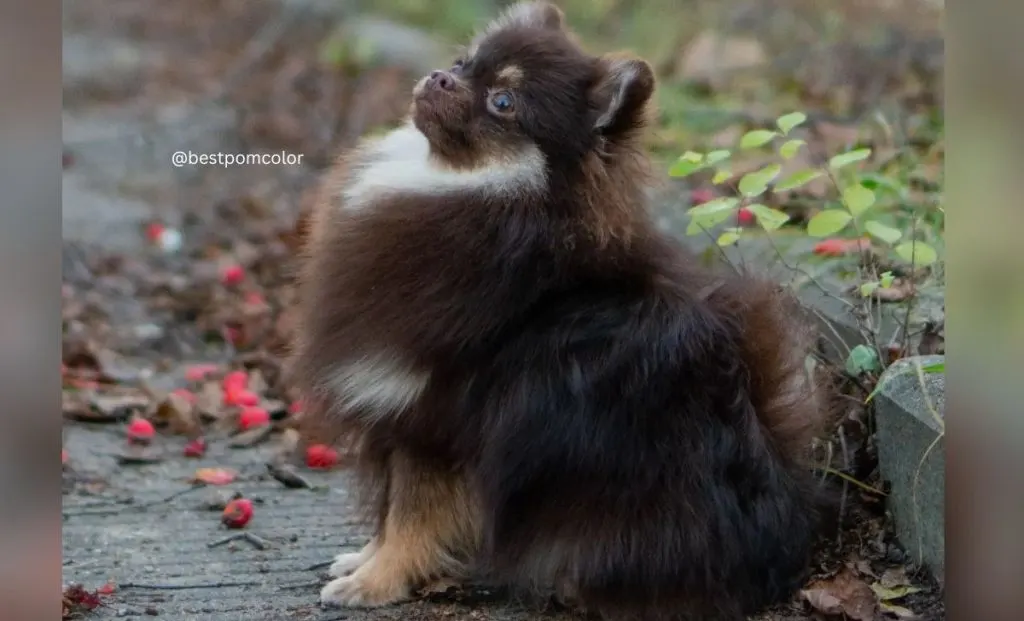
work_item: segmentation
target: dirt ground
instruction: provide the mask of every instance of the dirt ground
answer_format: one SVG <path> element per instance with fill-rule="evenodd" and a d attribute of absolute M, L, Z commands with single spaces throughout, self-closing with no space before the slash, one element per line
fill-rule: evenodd
<path fill-rule="evenodd" d="M 413 73 L 400 63 L 325 62 L 322 44 L 334 26 L 354 17 L 353 4 L 303 0 L 82 0 L 65 4 L 64 343 L 64 580 L 83 589 L 66 591 L 66 617 L 99 619 L 132 616 L 196 619 L 507 620 L 573 617 L 565 611 L 537 610 L 485 589 L 444 593 L 398 607 L 373 611 L 320 610 L 315 604 L 327 561 L 341 549 L 362 546 L 368 532 L 350 519 L 344 468 L 321 471 L 298 468 L 307 487 L 289 487 L 267 469 L 287 451 L 301 403 L 280 379 L 280 362 L 290 336 L 294 255 L 313 183 L 337 152 L 366 132 L 395 121 L 404 112 Z M 879 493 L 849 485 L 836 532 L 822 544 L 808 588 L 788 605 L 766 613 L 763 620 L 944 618 L 941 591 L 893 542 Z M 171 166 L 171 154 L 176 151 L 303 154 L 302 164 L 292 166 Z M 845 473 L 878 488 L 864 408 L 850 406 L 842 423 L 851 458 Z M 236 434 L 245 398 L 225 396 L 224 376 L 239 369 L 247 372 L 247 391 L 272 420 L 267 432 Z M 223 506 L 235 493 L 254 500 L 254 517 L 245 530 L 257 538 L 214 544 L 230 534 L 219 522 Z M 140 416 L 156 423 L 156 436 L 148 446 L 129 446 L 124 435 L 128 422 Z M 202 437 L 208 446 L 203 456 L 185 457 L 186 445 Z M 232 480 L 212 485 L 218 475 Z"/>

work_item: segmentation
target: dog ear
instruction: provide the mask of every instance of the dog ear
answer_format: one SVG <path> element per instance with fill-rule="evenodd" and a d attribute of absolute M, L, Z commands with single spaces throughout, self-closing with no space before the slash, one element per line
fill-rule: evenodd
<path fill-rule="evenodd" d="M 600 59 L 601 69 L 601 76 L 591 90 L 591 104 L 597 113 L 594 123 L 594 131 L 609 137 L 640 128 L 644 125 L 648 102 L 653 94 L 656 82 L 653 70 L 647 62 L 637 57 L 618 55 L 606 55 Z"/>
<path fill-rule="evenodd" d="M 562 10 L 550 2 L 542 1 L 523 1 L 512 5 L 504 11 L 491 25 L 488 30 L 492 31 L 515 25 L 534 27 L 542 27 L 547 29 L 558 30 L 564 28 L 564 14 Z"/>

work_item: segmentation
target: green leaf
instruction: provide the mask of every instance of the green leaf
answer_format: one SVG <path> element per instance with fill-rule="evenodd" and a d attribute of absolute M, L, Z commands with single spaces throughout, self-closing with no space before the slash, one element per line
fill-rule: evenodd
<path fill-rule="evenodd" d="M 938 260 L 937 252 L 929 245 L 916 240 L 902 243 L 894 249 L 897 255 L 904 260 L 915 265 L 925 266 L 930 265 Z"/>
<path fill-rule="evenodd" d="M 890 288 L 895 278 L 894 274 L 890 271 L 885 271 L 880 276 L 880 283 L 883 288 Z"/>
<path fill-rule="evenodd" d="M 787 140 L 780 148 L 779 152 L 782 157 L 787 160 L 791 159 L 796 155 L 800 148 L 802 146 L 806 144 L 803 140 L 797 139 Z"/>
<path fill-rule="evenodd" d="M 888 226 L 874 220 L 870 220 L 864 223 L 865 230 L 870 234 L 883 241 L 889 244 L 893 244 L 902 237 L 902 233 L 897 229 Z"/>
<path fill-rule="evenodd" d="M 680 156 L 670 169 L 668 174 L 672 177 L 685 177 L 704 167 L 703 162 L 703 157 L 701 154 L 689 151 Z"/>
<path fill-rule="evenodd" d="M 735 231 L 731 230 L 723 232 L 718 238 L 716 243 L 720 246 L 729 246 L 735 244 L 740 238 L 740 234 Z"/>
<path fill-rule="evenodd" d="M 738 184 L 739 191 L 747 197 L 751 197 L 759 195 L 765 191 L 768 185 L 781 171 L 781 166 L 777 164 L 771 164 L 757 171 L 749 173 L 741 178 Z"/>
<path fill-rule="evenodd" d="M 885 190 L 889 191 L 895 194 L 899 195 L 903 187 L 898 181 L 883 175 L 871 173 L 860 175 L 860 181 L 862 185 L 874 191 Z"/>
<path fill-rule="evenodd" d="M 733 176 L 731 172 L 727 170 L 719 170 L 714 176 L 712 180 L 712 184 L 719 185 L 730 179 Z"/>
<path fill-rule="evenodd" d="M 747 207 L 755 216 L 762 227 L 768 231 L 776 230 L 786 223 L 791 218 L 787 214 L 779 210 L 768 207 L 762 204 L 750 204 Z"/>
<path fill-rule="evenodd" d="M 879 599 L 884 602 L 901 599 L 909 595 L 920 592 L 922 589 L 908 585 L 898 585 L 891 587 L 886 587 L 879 583 L 873 583 L 871 588 Z"/>
<path fill-rule="evenodd" d="M 792 112 L 779 117 L 776 122 L 779 128 L 783 134 L 787 134 L 795 127 L 803 123 L 807 119 L 806 115 L 800 112 Z"/>
<path fill-rule="evenodd" d="M 776 132 L 769 130 L 752 130 L 743 135 L 740 140 L 740 149 L 750 149 L 760 147 L 771 141 L 774 137 L 778 135 Z"/>
<path fill-rule="evenodd" d="M 932 374 L 939 373 L 945 373 L 945 365 L 944 360 L 940 362 L 933 363 L 926 365 L 922 365 L 922 372 Z"/>
<path fill-rule="evenodd" d="M 879 288 L 880 283 L 876 282 L 868 282 L 862 284 L 859 289 L 860 293 L 864 297 L 869 297 L 873 292 Z"/>
<path fill-rule="evenodd" d="M 729 158 L 731 155 L 730 151 L 726 150 L 716 150 L 708 153 L 705 157 L 705 162 L 709 165 L 714 165 Z"/>
<path fill-rule="evenodd" d="M 739 199 L 734 197 L 720 197 L 692 208 L 686 211 L 692 216 L 692 222 L 705 229 L 709 229 L 727 220 L 731 216 L 732 210 L 739 204 Z"/>
<path fill-rule="evenodd" d="M 850 212 L 856 216 L 868 209 L 875 203 L 875 194 L 869 189 L 859 184 L 848 186 L 842 193 L 843 201 Z"/>
<path fill-rule="evenodd" d="M 693 236 L 698 235 L 704 233 L 704 228 L 702 228 L 701 224 L 692 218 L 686 229 L 684 233 L 688 236 Z"/>
<path fill-rule="evenodd" d="M 791 190 L 802 186 L 819 177 L 823 174 L 820 170 L 812 169 L 808 168 L 803 170 L 797 171 L 786 177 L 774 186 L 774 192 Z"/>
<path fill-rule="evenodd" d="M 807 224 L 807 234 L 813 237 L 827 237 L 839 232 L 844 228 L 852 221 L 853 217 L 849 212 L 839 209 L 826 209 L 816 214 Z"/>
<path fill-rule="evenodd" d="M 873 372 L 881 369 L 880 363 L 877 353 L 874 349 L 863 344 L 860 344 L 853 348 L 846 360 L 845 367 L 848 374 L 855 377 L 860 375 L 865 372 Z"/>
<path fill-rule="evenodd" d="M 867 159 L 871 154 L 871 148 L 864 148 L 855 150 L 834 156 L 830 159 L 829 164 L 830 168 L 834 169 L 838 169 L 851 164 Z"/>
<path fill-rule="evenodd" d="M 697 206 L 689 208 L 686 212 L 695 217 L 721 212 L 727 212 L 738 205 L 739 199 L 735 197 L 718 197 L 703 203 Z"/>

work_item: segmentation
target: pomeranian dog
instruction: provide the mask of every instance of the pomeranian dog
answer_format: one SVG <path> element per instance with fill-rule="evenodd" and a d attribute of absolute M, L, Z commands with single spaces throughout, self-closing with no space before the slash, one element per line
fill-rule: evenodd
<path fill-rule="evenodd" d="M 421 584 L 437 579 L 482 579 L 556 597 L 615 619 L 734 619 L 790 596 L 803 579 L 814 537 L 815 494 L 804 456 L 823 414 L 803 363 L 815 338 L 794 300 L 773 284 L 751 276 L 702 268 L 675 240 L 657 229 L 647 206 L 649 166 L 641 143 L 656 79 L 646 61 L 625 55 L 590 56 L 567 29 L 562 11 L 546 2 L 515 4 L 478 35 L 449 69 L 434 71 L 415 84 L 407 124 L 353 149 L 329 176 L 313 220 L 301 276 L 299 328 L 290 373 L 307 402 L 305 438 L 352 444 L 357 497 L 377 530 L 363 550 L 338 555 L 319 598 L 324 606 L 375 607 L 410 599 Z"/>

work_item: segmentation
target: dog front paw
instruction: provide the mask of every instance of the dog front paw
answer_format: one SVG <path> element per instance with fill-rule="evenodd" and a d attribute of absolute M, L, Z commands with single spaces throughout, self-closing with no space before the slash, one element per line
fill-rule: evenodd
<path fill-rule="evenodd" d="M 368 555 L 362 551 L 357 552 L 338 553 L 328 571 L 329 575 L 334 578 L 341 578 L 351 573 L 359 568 L 362 564 L 368 560 Z"/>
<path fill-rule="evenodd" d="M 410 590 L 408 585 L 404 581 L 383 579 L 372 571 L 362 571 L 358 570 L 352 575 L 336 578 L 323 587 L 320 594 L 320 603 L 324 606 L 352 608 L 372 608 L 384 606 L 400 602 L 409 598 Z"/>

